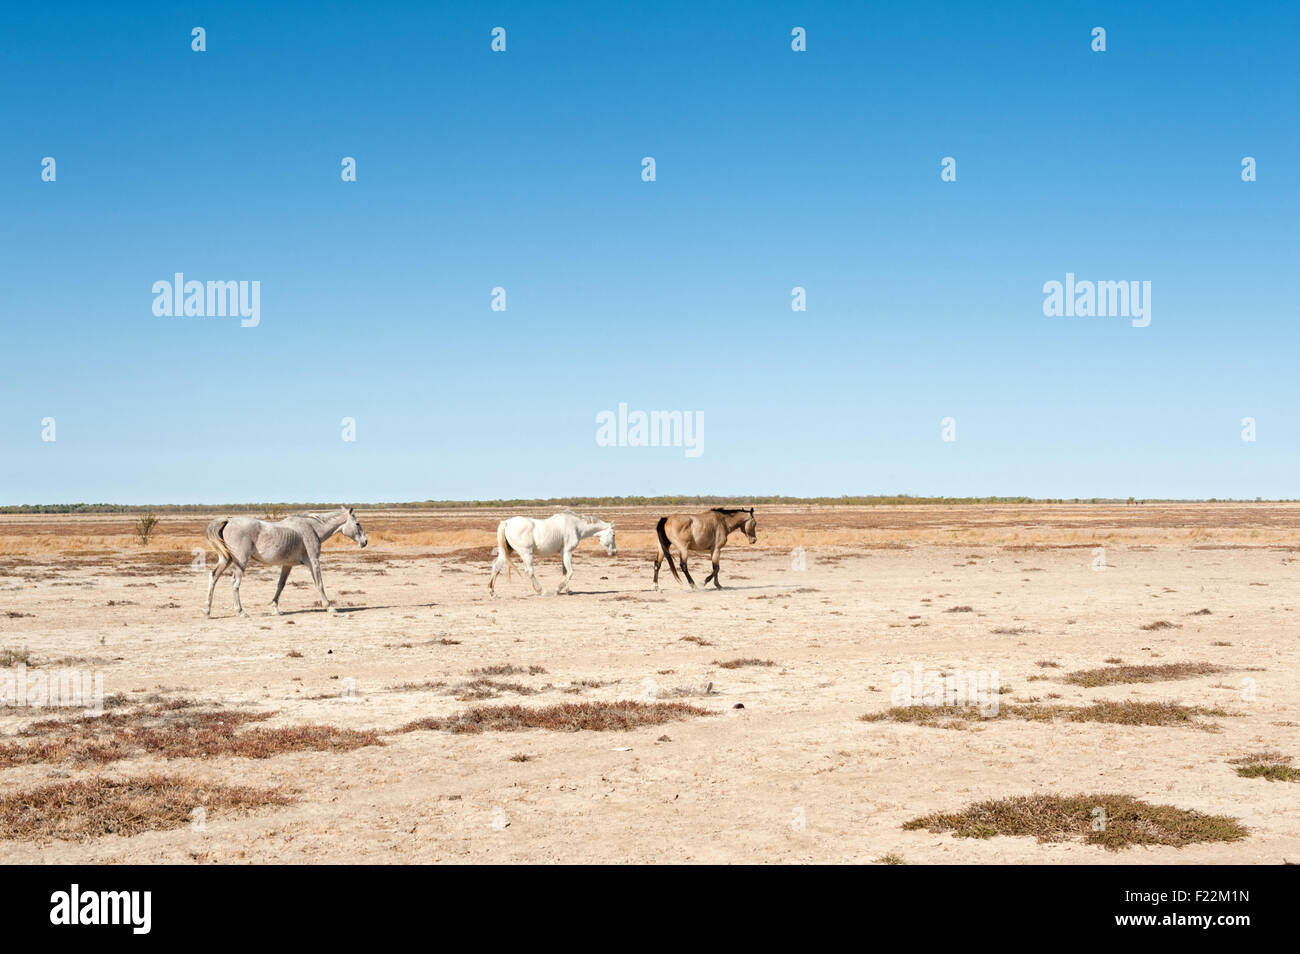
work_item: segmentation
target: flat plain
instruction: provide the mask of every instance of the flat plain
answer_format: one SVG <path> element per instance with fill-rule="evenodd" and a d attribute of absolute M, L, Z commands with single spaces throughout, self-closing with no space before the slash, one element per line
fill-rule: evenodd
<path fill-rule="evenodd" d="M 656 509 L 600 510 L 619 530 L 616 558 L 589 540 L 578 549 L 572 595 L 555 597 L 559 559 L 540 560 L 541 597 L 519 576 L 486 589 L 499 509 L 357 511 L 371 545 L 331 540 L 323 558 L 325 586 L 340 612 L 320 612 L 305 568 L 293 571 L 277 617 L 269 613 L 275 569 L 252 567 L 240 592 L 251 619 L 234 617 L 228 576 L 205 619 L 208 513 L 165 514 L 147 546 L 133 537 L 134 515 L 0 515 L 0 679 L 71 669 L 103 674 L 105 716 L 10 705 L 0 710 L 0 845 L 8 862 L 551 862 L 1262 863 L 1300 861 L 1300 785 L 1239 773 L 1243 758 L 1300 759 L 1300 673 L 1295 602 L 1300 571 L 1300 504 L 1077 504 L 758 507 L 758 544 L 735 534 L 722 556 L 722 590 L 690 590 L 664 570 L 657 590 L 650 579 Z M 967 837 L 903 825 L 915 818 L 1015 796 L 1112 794 L 1238 820 L 1248 835 L 1232 840 L 1110 849 L 1078 838 Z M 1003 718 L 900 721 L 898 692 L 915 675 L 994 678 Z M 65 816 L 68 785 L 163 776 L 196 785 L 170 812 L 146 795 L 89 826 Z M 1101 703 L 1183 705 L 1195 716 L 1168 726 L 1072 719 L 1068 714 Z M 666 721 L 623 729 L 573 731 L 578 711 L 605 717 L 631 701 Z M 275 795 L 264 804 L 230 807 L 211 794 L 226 785 Z M 518 706 L 504 732 L 475 707 Z M 1136 680 L 1071 675 L 1130 667 Z M 691 572 L 702 581 L 708 560 L 697 554 Z"/>

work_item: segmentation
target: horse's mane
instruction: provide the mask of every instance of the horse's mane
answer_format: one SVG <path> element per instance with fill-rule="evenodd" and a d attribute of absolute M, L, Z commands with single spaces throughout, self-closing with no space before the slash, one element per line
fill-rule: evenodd
<path fill-rule="evenodd" d="M 714 507 L 711 511 L 725 515 L 730 515 L 740 513 L 753 513 L 753 508 L 726 508 Z"/>
<path fill-rule="evenodd" d="M 567 514 L 589 524 L 602 524 L 608 522 L 601 518 L 585 514 L 579 514 L 569 508 L 561 512 Z"/>
<path fill-rule="evenodd" d="M 304 511 L 289 516 L 305 517 L 321 522 L 327 522 L 333 514 L 333 512 L 323 514 L 321 513 Z"/>

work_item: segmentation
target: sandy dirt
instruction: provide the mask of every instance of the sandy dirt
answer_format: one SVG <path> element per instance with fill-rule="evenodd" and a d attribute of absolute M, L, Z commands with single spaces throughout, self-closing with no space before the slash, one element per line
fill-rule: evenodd
<path fill-rule="evenodd" d="M 340 613 L 320 613 L 305 569 L 294 570 L 277 618 L 269 613 L 275 570 L 251 569 L 241 591 L 252 620 L 234 617 L 228 581 L 219 584 L 212 619 L 202 618 L 207 572 L 193 563 L 209 514 L 167 515 L 148 547 L 131 538 L 132 517 L 0 516 L 0 649 L 29 648 L 37 667 L 72 666 L 103 672 L 105 693 L 182 698 L 275 714 L 265 726 L 319 723 L 389 732 L 419 717 L 451 715 L 473 705 L 673 698 L 714 714 L 626 732 L 412 733 L 384 735 L 385 746 L 250 759 L 130 759 L 99 766 L 44 764 L 0 768 L 0 794 L 100 772 L 119 778 L 152 771 L 294 790 L 296 804 L 167 831 L 75 841 L 0 842 L 7 862 L 871 862 L 891 853 L 910 863 L 1269 863 L 1300 860 L 1300 785 L 1237 776 L 1229 759 L 1268 749 L 1300 757 L 1300 670 L 1294 606 L 1300 572 L 1300 505 L 1141 505 L 758 508 L 758 544 L 734 536 L 722 559 L 723 590 L 692 592 L 663 572 L 661 593 L 651 586 L 652 511 L 608 510 L 620 534 L 617 558 L 588 540 L 577 553 L 573 595 L 555 598 L 559 560 L 541 561 L 542 597 L 517 576 L 491 599 L 486 588 L 498 510 L 358 512 L 372 544 L 333 541 L 324 553 L 324 582 Z M 1013 794 L 1109 792 L 1239 818 L 1251 831 L 1242 842 L 1122 850 L 1013 837 L 966 839 L 900 827 L 912 817 Z M 923 671 L 996 673 L 1005 701 L 1167 700 L 1228 710 L 1214 730 L 998 719 L 962 731 L 859 719 L 890 706 L 897 673 Z M 1064 683 L 1067 671 L 1102 667 L 1113 657 L 1129 664 L 1211 662 L 1229 671 L 1180 681 L 1087 688 Z M 501 678 L 533 690 L 472 703 L 455 697 L 475 669 L 507 663 L 544 670 Z M 0 742 L 47 712 L 0 708 Z M 775 665 L 722 668 L 739 657 Z M 692 569 L 702 581 L 707 560 L 696 556 Z"/>

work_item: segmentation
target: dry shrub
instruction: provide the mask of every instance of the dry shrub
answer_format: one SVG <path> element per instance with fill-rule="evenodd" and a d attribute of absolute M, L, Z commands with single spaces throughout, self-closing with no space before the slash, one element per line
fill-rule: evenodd
<path fill-rule="evenodd" d="M 20 649 L 8 648 L 0 649 L 0 667 L 12 667 L 20 664 L 31 667 L 37 665 L 31 652 L 28 648 L 24 647 Z"/>
<path fill-rule="evenodd" d="M 1228 667 L 1202 662 L 1192 663 L 1175 663 L 1159 665 L 1122 665 L 1109 668 L 1074 671 L 1064 677 L 1067 683 L 1088 687 L 1185 679 L 1203 675 L 1215 674 L 1228 671 Z"/>
<path fill-rule="evenodd" d="M 1166 845 L 1176 847 L 1207 841 L 1228 842 L 1247 837 L 1248 831 L 1237 819 L 1148 803 L 1123 794 L 1096 794 L 1066 797 L 1055 795 L 1022 796 L 979 802 L 956 814 L 935 813 L 908 821 L 902 827 L 907 830 L 951 831 L 955 837 L 989 838 L 995 835 L 1033 836 L 1041 843 L 1079 840 L 1115 851 L 1135 845 Z"/>
<path fill-rule="evenodd" d="M 143 545 L 147 545 L 159 522 L 158 518 L 151 514 L 147 514 L 140 517 L 136 522 L 134 526 L 134 531 L 139 541 Z"/>
<path fill-rule="evenodd" d="M 620 700 L 611 702 L 565 703 L 536 708 L 517 706 L 474 707 L 446 719 L 432 717 L 418 720 L 402 727 L 399 732 L 426 730 L 472 733 L 487 731 L 517 731 L 525 729 L 540 728 L 555 731 L 624 731 L 648 725 L 657 725 L 687 717 L 713 715 L 707 710 L 682 703 L 645 702 Z"/>
<path fill-rule="evenodd" d="M 1300 770 L 1286 764 L 1256 764 L 1237 768 L 1237 775 L 1244 777 L 1263 777 L 1270 781 L 1300 782 Z"/>
<path fill-rule="evenodd" d="M 1239 776 L 1250 778 L 1262 777 L 1270 781 L 1300 782 L 1300 771 L 1289 764 L 1293 758 L 1281 752 L 1270 751 L 1253 754 L 1230 760 L 1230 764 L 1238 765 L 1236 771 Z"/>
<path fill-rule="evenodd" d="M 1065 707 L 1067 718 L 1071 721 L 1153 726 L 1190 725 L 1205 729 L 1216 729 L 1215 724 L 1198 722 L 1198 717 L 1203 716 L 1225 717 L 1231 714 L 1218 706 L 1209 708 L 1183 705 L 1170 702 L 1147 702 L 1131 701 L 1100 702 L 1084 707 Z"/>
<path fill-rule="evenodd" d="M 476 701 L 495 698 L 503 692 L 509 692 L 519 695 L 533 695 L 538 694 L 538 690 L 516 683 L 506 683 L 484 678 L 481 678 L 452 687 L 457 701 Z"/>
<path fill-rule="evenodd" d="M 1268 763 L 1291 763 L 1292 757 L 1277 751 L 1264 751 L 1266 752 L 1253 753 L 1234 759 L 1229 760 L 1229 764 L 1240 765 L 1248 765 Z"/>
<path fill-rule="evenodd" d="M 868 722 L 889 721 L 913 724 L 931 728 L 964 729 L 969 728 L 969 723 L 985 721 L 978 706 L 938 706 L 916 705 L 891 708 L 882 712 L 870 713 L 860 716 L 860 721 Z M 996 714 L 989 713 L 988 719 L 995 719 L 1003 716 L 1007 707 L 1000 707 Z"/>
<path fill-rule="evenodd" d="M 260 759 L 292 751 L 347 751 L 367 745 L 383 745 L 377 733 L 315 724 L 239 731 L 242 724 L 270 719 L 274 712 L 258 713 L 237 710 L 201 709 L 184 699 L 126 711 L 67 719 L 45 720 L 31 724 L 18 731 L 23 741 L 0 744 L 0 767 L 28 764 L 60 763 L 103 764 L 126 758 L 146 755 L 167 758 L 209 758 L 227 755 Z"/>
<path fill-rule="evenodd" d="M 129 836 L 145 831 L 173 829 L 191 823 L 193 810 L 201 807 L 208 816 L 249 812 L 257 807 L 287 805 L 294 800 L 280 788 L 258 788 L 153 774 L 119 780 L 101 776 L 39 787 L 0 795 L 0 839 L 56 839 L 75 840 L 113 834 Z"/>
<path fill-rule="evenodd" d="M 1152 726 L 1188 725 L 1211 731 L 1217 729 L 1216 724 L 1200 722 L 1198 716 L 1228 716 L 1228 712 L 1220 708 L 1201 708 L 1166 702 L 1121 701 L 1117 702 L 1100 702 L 1084 707 L 1034 704 L 1000 704 L 995 712 L 976 706 L 915 706 L 895 707 L 879 712 L 864 714 L 859 720 L 869 722 L 890 721 L 937 728 L 964 729 L 973 723 L 1009 718 L 1031 721 L 1050 722 L 1060 718 L 1066 721 Z"/>
<path fill-rule="evenodd" d="M 491 666 L 470 670 L 470 675 L 479 676 L 501 676 L 522 674 L 527 675 L 545 674 L 547 670 L 542 667 L 533 665 L 525 667 L 508 664 L 499 664 Z"/>
<path fill-rule="evenodd" d="M 737 669 L 745 667 L 772 667 L 776 665 L 773 661 L 756 658 L 738 658 L 724 662 L 715 660 L 713 664 L 721 668 L 728 669 Z"/>

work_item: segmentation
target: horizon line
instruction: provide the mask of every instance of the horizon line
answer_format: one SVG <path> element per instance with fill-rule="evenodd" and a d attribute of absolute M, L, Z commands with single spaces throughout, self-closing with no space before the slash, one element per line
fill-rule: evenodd
<path fill-rule="evenodd" d="M 541 498 L 444 499 L 378 502 L 350 501 L 315 502 L 171 503 L 132 504 L 100 503 L 61 503 L 0 505 L 0 514 L 127 513 L 152 511 L 263 510 L 270 512 L 285 510 L 316 510 L 344 506 L 372 509 L 444 509 L 564 506 L 671 506 L 693 504 L 713 506 L 728 503 L 751 505 L 797 505 L 856 506 L 1017 504 L 1129 504 L 1133 505 L 1203 503 L 1296 503 L 1298 498 L 1226 497 L 1189 498 L 1127 497 L 1033 497 L 1022 495 L 951 496 L 907 494 L 861 494 L 798 496 L 773 494 L 729 495 L 667 494 L 650 496 L 593 495 Z"/>

